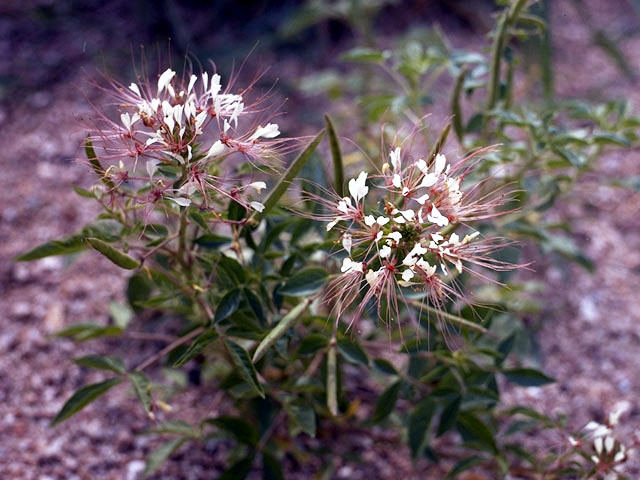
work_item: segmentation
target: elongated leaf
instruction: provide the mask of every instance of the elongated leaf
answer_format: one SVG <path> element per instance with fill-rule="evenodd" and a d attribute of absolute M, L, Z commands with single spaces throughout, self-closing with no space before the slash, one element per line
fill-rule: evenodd
<path fill-rule="evenodd" d="M 95 173 L 106 186 L 111 189 L 115 186 L 111 180 L 105 176 L 105 170 L 102 166 L 96 154 L 89 136 L 87 136 L 84 147 L 86 156 Z"/>
<path fill-rule="evenodd" d="M 369 366 L 369 360 L 366 353 L 357 341 L 356 339 L 342 338 L 337 341 L 338 349 L 343 357 L 348 361 L 355 364 L 360 364 L 365 366 Z"/>
<path fill-rule="evenodd" d="M 206 347 L 219 338 L 217 331 L 214 328 L 199 335 L 184 353 L 178 358 L 174 364 L 175 367 L 180 367 L 196 356 L 200 354 Z"/>
<path fill-rule="evenodd" d="M 440 415 L 440 418 L 437 431 L 437 436 L 440 436 L 450 429 L 454 424 L 456 420 L 458 415 L 461 402 L 461 398 L 457 396 L 449 402 L 445 407 Z"/>
<path fill-rule="evenodd" d="M 151 409 L 152 398 L 151 395 L 151 385 L 147 377 L 141 372 L 136 371 L 129 374 L 128 377 L 133 387 L 137 397 L 143 406 L 145 412 L 149 413 Z"/>
<path fill-rule="evenodd" d="M 289 416 L 289 431 L 292 436 L 296 436 L 298 433 L 303 432 L 315 438 L 316 433 L 316 417 L 314 409 L 311 405 L 299 403 L 301 404 L 292 404 L 286 407 L 286 410 Z"/>
<path fill-rule="evenodd" d="M 364 47 L 358 47 L 348 51 L 341 56 L 341 59 L 347 61 L 365 63 L 374 63 L 378 64 L 383 62 L 389 57 L 390 53 L 387 51 L 382 51 Z"/>
<path fill-rule="evenodd" d="M 422 450 L 425 445 L 429 428 L 435 409 L 435 405 L 433 401 L 428 398 L 420 402 L 409 418 L 408 433 L 408 437 L 409 445 L 411 450 L 412 458 L 415 459 L 419 456 Z"/>
<path fill-rule="evenodd" d="M 260 221 L 276 204 L 289 187 L 291 183 L 302 167 L 311 156 L 324 136 L 324 130 L 321 130 L 316 136 L 292 163 L 280 180 L 271 191 L 264 203 L 264 208 L 262 212 L 254 212 L 248 221 L 252 224 L 257 225 Z"/>
<path fill-rule="evenodd" d="M 283 336 L 286 332 L 298 319 L 306 309 L 310 303 L 310 299 L 306 299 L 297 305 L 286 314 L 261 342 L 256 349 L 253 356 L 253 362 L 255 363 L 261 359 L 264 354 L 279 338 Z"/>
<path fill-rule="evenodd" d="M 502 372 L 509 381 L 518 385 L 525 386 L 539 386 L 554 382 L 554 379 L 537 370 L 530 368 L 512 368 L 514 369 L 509 369 Z"/>
<path fill-rule="evenodd" d="M 474 415 L 469 412 L 460 412 L 457 419 L 459 429 L 475 438 L 478 442 L 489 449 L 492 453 L 497 453 L 497 444 L 496 446 L 494 435 L 487 425 Z"/>
<path fill-rule="evenodd" d="M 217 480 L 242 480 L 246 478 L 249 473 L 250 473 L 254 458 L 254 456 L 246 457 L 241 459 L 235 463 L 220 476 Z"/>
<path fill-rule="evenodd" d="M 276 457 L 268 452 L 264 451 L 262 455 L 263 463 L 263 480 L 284 480 L 284 475 L 282 467 L 280 463 Z"/>
<path fill-rule="evenodd" d="M 338 383 L 337 372 L 337 353 L 335 344 L 332 344 L 329 349 L 327 355 L 327 383 L 326 387 L 327 405 L 330 413 L 334 416 L 338 416 L 338 388 L 337 381 Z"/>
<path fill-rule="evenodd" d="M 187 422 L 179 420 L 167 421 L 145 431 L 148 434 L 164 434 L 177 435 L 182 437 L 197 438 L 199 437 L 200 433 L 199 429 L 195 426 Z"/>
<path fill-rule="evenodd" d="M 205 423 L 213 425 L 217 427 L 230 435 L 240 442 L 250 446 L 255 446 L 259 440 L 259 433 L 253 425 L 243 418 L 230 416 L 221 416 L 221 417 L 205 419 Z"/>
<path fill-rule="evenodd" d="M 199 237 L 195 240 L 195 243 L 205 248 L 210 249 L 218 249 L 223 246 L 231 243 L 232 239 L 228 237 L 221 236 L 216 234 L 207 233 Z"/>
<path fill-rule="evenodd" d="M 401 381 L 397 381 L 385 389 L 378 399 L 375 406 L 372 419 L 373 422 L 379 422 L 386 418 L 394 409 L 402 383 Z"/>
<path fill-rule="evenodd" d="M 83 235 L 75 235 L 58 240 L 50 241 L 40 245 L 14 258 L 14 261 L 32 261 L 51 256 L 64 255 L 78 252 L 86 249 L 86 246 Z"/>
<path fill-rule="evenodd" d="M 327 280 L 327 271 L 319 267 L 309 267 L 302 270 L 289 278 L 279 290 L 279 294 L 291 296 L 308 296 L 313 294 L 320 290 L 323 287 Z"/>
<path fill-rule="evenodd" d="M 121 382 L 123 378 L 113 378 L 102 382 L 88 385 L 77 390 L 65 404 L 56 416 L 51 422 L 51 426 L 54 426 L 69 418 L 110 389 Z"/>
<path fill-rule="evenodd" d="M 446 480 L 453 479 L 457 477 L 461 473 L 472 468 L 478 464 L 485 461 L 482 457 L 474 455 L 475 456 L 468 457 L 459 461 L 446 476 Z"/>
<path fill-rule="evenodd" d="M 337 135 L 331 118 L 326 114 L 324 117 L 330 145 L 334 170 L 334 188 L 339 197 L 344 197 L 344 169 L 341 149 L 338 136 Z"/>
<path fill-rule="evenodd" d="M 131 270 L 136 268 L 140 265 L 139 261 L 128 255 L 114 248 L 107 243 L 97 238 L 90 237 L 86 239 L 92 247 L 101 253 L 116 265 L 122 268 Z"/>
<path fill-rule="evenodd" d="M 115 326 L 102 326 L 94 324 L 83 323 L 81 324 L 75 324 L 65 328 L 55 333 L 55 336 L 69 338 L 80 342 L 96 338 L 107 336 L 118 336 L 123 332 L 122 328 Z"/>
<path fill-rule="evenodd" d="M 217 306 L 214 316 L 214 323 L 218 323 L 223 320 L 227 318 L 231 315 L 236 312 L 240 303 L 241 297 L 241 290 L 237 289 L 234 289 L 223 296 Z"/>
<path fill-rule="evenodd" d="M 317 333 L 313 333 L 305 336 L 300 344 L 298 350 L 298 354 L 303 355 L 309 355 L 314 353 L 321 349 L 325 348 L 329 342 L 329 338 L 322 334 Z"/>
<path fill-rule="evenodd" d="M 237 368 L 237 372 L 254 391 L 263 398 L 265 397 L 264 390 L 258 380 L 256 371 L 246 350 L 231 340 L 225 340 L 225 344 L 230 354 L 232 361 Z"/>
<path fill-rule="evenodd" d="M 74 363 L 81 366 L 94 369 L 110 371 L 115 373 L 122 374 L 126 372 L 126 368 L 122 359 L 118 357 L 103 356 L 95 355 L 86 356 L 74 359 Z"/>
<path fill-rule="evenodd" d="M 176 438 L 170 440 L 152 452 L 147 459 L 146 466 L 144 473 L 145 476 L 149 475 L 156 471 L 170 456 L 174 452 L 188 439 L 182 438 Z"/>
<path fill-rule="evenodd" d="M 373 367 L 379 372 L 388 375 L 397 375 L 397 371 L 393 365 L 387 360 L 382 358 L 376 358 L 373 362 Z"/>

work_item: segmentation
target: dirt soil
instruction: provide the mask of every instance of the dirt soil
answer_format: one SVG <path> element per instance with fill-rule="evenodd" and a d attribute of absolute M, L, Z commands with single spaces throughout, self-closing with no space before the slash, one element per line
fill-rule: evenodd
<path fill-rule="evenodd" d="M 109 320 L 105 305 L 123 298 L 125 278 L 121 271 L 97 255 L 83 254 L 70 259 L 57 257 L 30 263 L 12 263 L 11 258 L 39 243 L 74 232 L 96 215 L 95 205 L 76 196 L 71 185 L 88 186 L 93 182 L 92 173 L 79 159 L 84 130 L 73 115 L 87 114 L 89 107 L 77 88 L 83 84 L 81 69 L 96 61 L 71 48 L 40 45 L 43 61 L 68 66 L 63 80 L 46 83 L 32 82 L 0 109 L 0 479 L 137 479 L 144 466 L 143 460 L 159 440 L 139 434 L 152 425 L 127 387 L 118 388 L 53 430 L 47 425 L 71 393 L 81 385 L 102 378 L 70 363 L 70 357 L 89 353 L 122 352 L 133 365 L 161 347 L 163 343 L 126 339 L 77 345 L 65 340 L 51 340 L 48 335 L 64 326 L 84 321 L 106 324 Z M 621 420 L 629 438 L 640 422 L 640 296 L 636 293 L 640 278 L 640 194 L 609 186 L 607 180 L 639 175 L 636 148 L 605 156 L 594 171 L 586 175 L 572 195 L 563 199 L 551 215 L 573 223 L 576 240 L 599 266 L 592 276 L 578 267 L 539 259 L 541 280 L 547 282 L 545 318 L 538 338 L 544 370 L 559 381 L 549 387 L 507 390 L 507 402 L 531 404 L 549 414 L 566 413 L 570 427 L 576 430 L 591 420 L 602 420 L 619 402 L 626 401 L 631 407 Z M 589 32 L 577 21 L 569 1 L 554 2 L 554 42 L 561 47 L 555 61 L 558 70 L 557 89 L 566 98 L 601 92 L 608 97 L 627 97 L 640 106 L 640 91 L 613 66 L 609 58 L 590 47 Z M 442 478 L 444 472 L 425 463 L 412 466 L 399 438 L 379 431 L 372 438 L 355 431 L 333 437 L 330 432 L 313 442 L 330 441 L 336 452 L 350 452 L 363 461 L 353 461 L 354 455 L 335 455 L 335 478 Z M 182 448 L 153 479 L 215 479 L 228 445 L 213 443 Z M 216 414 L 215 392 L 194 386 L 182 393 L 170 418 L 190 419 L 204 408 Z M 588 1 L 595 23 L 609 27 L 638 18 L 626 1 Z M 11 62 L 34 62 L 38 58 L 19 52 L 10 36 L 0 39 L 0 64 L 8 69 Z M 640 34 L 623 39 L 621 44 L 632 65 L 640 72 Z M 530 440 L 535 447 L 550 450 L 562 447 L 565 439 L 542 437 Z M 640 478 L 640 451 L 630 463 L 631 478 Z M 290 478 L 311 478 L 312 466 L 292 474 Z M 9 32 L 14 18 L 0 19 L 0 31 Z M 108 46 L 109 36 L 95 38 L 95 43 Z M 588 58 L 577 52 L 589 51 Z"/>

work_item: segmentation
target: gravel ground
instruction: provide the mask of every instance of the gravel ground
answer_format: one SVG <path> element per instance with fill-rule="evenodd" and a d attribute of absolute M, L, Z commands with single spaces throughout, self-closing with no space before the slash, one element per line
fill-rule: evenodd
<path fill-rule="evenodd" d="M 65 325 L 82 321 L 108 322 L 104 304 L 122 299 L 124 276 L 112 265 L 95 255 L 80 255 L 71 259 L 53 258 L 27 264 L 13 264 L 10 258 L 38 243 L 73 232 L 95 216 L 94 206 L 77 198 L 70 186 L 91 184 L 93 178 L 84 164 L 75 161 L 84 133 L 70 113 L 84 114 L 87 104 L 76 92 L 81 80 L 80 69 L 87 61 L 75 51 L 68 79 L 50 86 L 34 85 L 17 101 L 0 109 L 0 326 L 0 477 L 11 479 L 135 479 L 142 468 L 145 455 L 158 444 L 156 439 L 137 434 L 152 425 L 126 387 L 119 387 L 58 428 L 49 429 L 49 421 L 72 392 L 82 384 L 101 378 L 69 363 L 70 356 L 110 350 L 125 352 L 133 365 L 158 347 L 152 343 L 128 339 L 77 347 L 65 340 L 51 341 L 47 335 Z M 601 420 L 622 400 L 632 406 L 622 419 L 624 431 L 630 436 L 640 420 L 640 406 L 637 401 L 640 384 L 640 298 L 636 293 L 640 272 L 640 195 L 606 185 L 608 179 L 639 175 L 636 150 L 607 155 L 593 172 L 585 176 L 571 197 L 563 199 L 551 215 L 572 221 L 576 239 L 599 267 L 592 276 L 578 267 L 539 259 L 537 271 L 549 285 L 544 321 L 538 338 L 544 369 L 559 381 L 545 388 L 513 389 L 507 392 L 508 403 L 528 403 L 550 414 L 566 413 L 571 427 L 577 429 L 590 420 Z M 567 97 L 602 93 L 607 97 L 628 97 L 640 106 L 640 92 L 612 66 L 607 57 L 590 49 L 588 59 L 574 54 L 585 49 L 589 34 L 575 19 L 568 1 L 554 3 L 554 40 L 563 46 L 555 60 L 558 69 L 557 90 Z M 356 453 L 364 462 L 336 458 L 335 478 L 442 478 L 442 472 L 427 464 L 409 465 L 407 452 L 397 438 L 379 431 L 373 439 L 357 432 L 342 433 L 326 431 L 315 441 L 338 445 L 337 450 Z M 183 447 L 155 478 L 190 479 L 215 478 L 228 444 Z M 181 406 L 170 417 L 189 420 L 197 411 L 218 409 L 215 393 L 203 387 L 186 389 L 173 404 Z M 589 2 L 594 19 L 601 25 L 615 25 L 631 15 L 630 7 L 622 2 Z M 634 66 L 640 70 L 640 35 L 622 40 L 622 46 Z M 564 439 L 541 437 L 532 441 L 540 449 L 556 448 Z M 0 65 L 10 61 L 7 42 L 0 42 Z M 632 475 L 640 475 L 640 452 L 630 466 Z M 291 478 L 311 478 L 311 466 Z"/>

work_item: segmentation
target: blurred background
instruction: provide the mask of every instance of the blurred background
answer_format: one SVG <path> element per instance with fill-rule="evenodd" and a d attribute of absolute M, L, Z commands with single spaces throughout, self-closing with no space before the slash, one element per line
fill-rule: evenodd
<path fill-rule="evenodd" d="M 364 144 L 371 156 L 377 153 L 365 138 L 375 137 L 390 111 L 409 124 L 412 118 L 402 100 L 380 91 L 386 77 L 407 71 L 378 69 L 370 56 L 389 49 L 411 56 L 417 49 L 428 64 L 418 75 L 433 71 L 427 92 L 418 99 L 435 138 L 451 115 L 449 92 L 455 79 L 439 74 L 451 65 L 437 59 L 465 51 L 487 56 L 499 2 L 454 0 L 244 1 L 4 0 L 0 5 L 0 429 L 0 477 L 20 479 L 135 479 L 144 466 L 144 456 L 156 445 L 152 438 L 136 435 L 146 427 L 145 415 L 125 393 L 115 393 L 54 430 L 47 424 L 73 390 L 84 383 L 86 373 L 69 362 L 70 352 L 82 353 L 68 341 L 50 341 L 49 334 L 78 321 L 108 322 L 124 295 L 125 279 L 117 268 L 96 256 L 84 255 L 72 260 L 55 257 L 28 264 L 14 264 L 10 259 L 38 243 L 73 232 L 96 215 L 96 206 L 74 195 L 72 185 L 88 186 L 94 179 L 79 157 L 85 130 L 83 121 L 105 97 L 95 83 L 105 75 L 128 85 L 142 66 L 153 76 L 170 64 L 179 70 L 186 60 L 197 66 L 212 60 L 225 80 L 242 62 L 239 85 L 263 72 L 256 89 L 273 89 L 274 103 L 285 105 L 278 121 L 285 136 L 311 135 L 323 126 L 323 114 L 331 113 L 342 136 Z M 539 220 L 562 225 L 573 245 L 570 252 L 551 246 L 529 253 L 534 264 L 528 285 L 536 286 L 532 304 L 518 305 L 524 352 L 558 381 L 549 387 L 506 390 L 507 402 L 531 405 L 550 414 L 566 414 L 573 429 L 591 420 L 601 420 L 621 402 L 629 407 L 623 421 L 631 433 L 640 422 L 640 354 L 640 297 L 637 292 L 640 277 L 640 179 L 636 146 L 631 145 L 602 154 Z M 534 6 L 550 25 L 541 36 L 516 42 L 519 56 L 513 100 L 551 104 L 574 99 L 602 102 L 624 99 L 638 105 L 637 75 L 640 70 L 640 2 L 629 0 L 545 0 Z M 335 478 L 412 478 L 426 478 L 396 443 L 382 433 L 376 440 L 355 432 L 337 439 L 318 438 L 316 447 L 336 449 Z M 179 452 L 154 478 L 205 478 L 216 461 L 216 454 L 205 447 Z M 216 392 L 185 388 L 180 406 L 185 419 L 198 408 L 199 398 Z M 453 156 L 463 148 L 452 137 L 446 149 Z M 540 448 L 550 448 L 555 439 L 531 439 Z"/>

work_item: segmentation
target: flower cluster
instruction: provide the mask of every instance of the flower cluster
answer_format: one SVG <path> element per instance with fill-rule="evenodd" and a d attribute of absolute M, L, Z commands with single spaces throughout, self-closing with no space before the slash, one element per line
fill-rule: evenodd
<path fill-rule="evenodd" d="M 375 299 L 378 307 L 378 316 L 387 322 L 399 317 L 400 303 L 406 303 L 402 287 L 422 291 L 431 306 L 441 311 L 446 302 L 463 296 L 456 284 L 456 276 L 466 271 L 484 277 L 473 265 L 500 271 L 515 267 L 497 260 L 489 254 L 504 243 L 499 238 L 482 238 L 478 231 L 468 231 L 463 234 L 455 233 L 461 227 L 468 228 L 468 222 L 499 215 L 494 208 L 504 202 L 505 197 L 495 190 L 486 192 L 477 184 L 465 192 L 461 186 L 477 155 L 473 155 L 453 164 L 448 162 L 444 154 L 438 154 L 430 161 L 419 159 L 414 162 L 403 162 L 402 151 L 399 146 L 390 152 L 389 162 L 383 165 L 381 174 L 371 177 L 382 194 L 377 211 L 366 209 L 365 199 L 369 193 L 368 173 L 362 172 L 348 183 L 349 196 L 334 200 L 319 198 L 327 212 L 321 218 L 327 222 L 326 230 L 340 230 L 342 246 L 347 255 L 343 261 L 340 274 L 328 287 L 327 298 L 335 302 L 334 311 L 339 320 L 347 308 L 354 303 L 362 291 L 367 291 L 359 302 L 351 323 L 357 321 L 370 300 Z"/>
<path fill-rule="evenodd" d="M 254 125 L 247 129 L 242 129 L 242 117 L 256 115 L 261 112 L 258 106 L 262 101 L 247 107 L 243 95 L 223 88 L 219 74 L 190 75 L 186 81 L 178 77 L 175 71 L 168 69 L 158 76 L 157 84 L 145 80 L 125 86 L 114 84 L 119 111 L 119 121 L 112 120 L 105 114 L 101 114 L 98 134 L 91 138 L 92 143 L 102 148 L 100 159 L 112 164 L 105 170 L 103 182 L 110 187 L 111 202 L 121 200 L 113 187 L 138 181 L 148 185 L 143 194 L 131 195 L 137 202 L 151 206 L 164 199 L 170 200 L 183 207 L 194 203 L 203 210 L 215 212 L 216 204 L 225 204 L 224 200 L 234 200 L 248 210 L 262 211 L 263 205 L 251 197 L 252 192 L 259 193 L 267 185 L 261 181 L 246 181 L 228 168 L 222 168 L 222 161 L 235 153 L 241 153 L 253 164 L 267 163 L 265 159 L 273 157 L 282 141 L 276 138 L 280 135 L 278 124 Z"/>
<path fill-rule="evenodd" d="M 573 451 L 581 453 L 584 458 L 588 458 L 593 464 L 594 472 L 600 475 L 606 480 L 616 480 L 623 471 L 624 464 L 633 453 L 633 448 L 628 448 L 616 438 L 616 428 L 619 424 L 619 420 L 629 407 L 628 403 L 622 401 L 618 408 L 609 414 L 607 421 L 604 425 L 594 421 L 589 422 L 582 430 L 582 434 L 578 436 L 569 436 L 568 441 Z"/>

